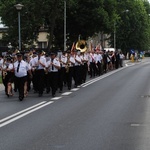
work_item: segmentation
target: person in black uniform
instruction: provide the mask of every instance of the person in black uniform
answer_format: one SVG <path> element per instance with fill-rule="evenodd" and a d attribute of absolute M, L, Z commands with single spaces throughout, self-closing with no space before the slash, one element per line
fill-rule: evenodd
<path fill-rule="evenodd" d="M 50 84 L 49 84 L 52 90 L 52 97 L 56 97 L 55 96 L 58 86 L 58 71 L 60 68 L 60 62 L 59 61 L 56 57 L 56 53 L 54 52 L 53 52 L 50 54 L 51 58 L 52 59 L 47 62 L 47 68 L 49 71 L 49 76 L 50 82 L 49 80 Z"/>
<path fill-rule="evenodd" d="M 44 55 L 43 57 L 43 51 L 39 51 L 38 56 L 34 58 L 33 62 L 33 66 L 35 69 L 35 76 L 34 74 L 35 80 L 35 87 L 37 91 L 38 89 L 39 96 L 40 98 L 43 94 L 44 88 L 44 80 L 45 72 L 44 70 L 46 66 L 46 59 Z"/>
<path fill-rule="evenodd" d="M 21 102 L 24 98 L 24 87 L 25 83 L 27 80 L 27 73 L 29 69 L 27 63 L 22 59 L 22 55 L 23 54 L 19 53 L 17 55 L 17 60 L 14 64 L 15 79 L 15 83 L 17 86 L 19 94 L 19 99 Z M 31 76 L 31 72 L 29 72 L 30 74 Z"/>

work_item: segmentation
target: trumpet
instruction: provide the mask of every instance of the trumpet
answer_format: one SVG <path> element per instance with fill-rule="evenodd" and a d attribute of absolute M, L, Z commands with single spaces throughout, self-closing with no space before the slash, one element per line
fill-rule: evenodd
<path fill-rule="evenodd" d="M 3 78 L 4 80 L 7 75 L 7 72 L 6 71 L 2 71 Z"/>
<path fill-rule="evenodd" d="M 79 40 L 76 44 L 75 46 L 77 50 L 81 50 L 79 51 L 84 52 L 87 50 L 87 45 L 86 41 L 82 40 Z"/>

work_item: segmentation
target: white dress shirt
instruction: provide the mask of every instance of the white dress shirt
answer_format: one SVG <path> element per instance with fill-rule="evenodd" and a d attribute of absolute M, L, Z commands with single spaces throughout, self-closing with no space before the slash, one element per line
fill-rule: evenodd
<path fill-rule="evenodd" d="M 60 60 L 61 60 L 62 67 L 63 67 L 67 66 L 65 65 L 67 62 L 67 57 L 63 55 L 62 55 Z"/>
<path fill-rule="evenodd" d="M 38 56 L 34 58 L 32 63 L 33 67 L 36 67 L 36 69 L 40 70 L 40 69 L 44 69 L 46 67 L 47 64 L 46 64 L 46 58 L 44 56 L 40 56 L 40 59 L 38 58 Z M 40 61 L 43 65 L 40 64 L 38 61 Z M 44 66 L 43 66 L 44 65 Z"/>
<path fill-rule="evenodd" d="M 80 66 L 81 64 L 81 57 L 78 55 L 76 55 L 75 58 L 75 66 Z"/>
<path fill-rule="evenodd" d="M 96 58 L 96 62 L 97 64 L 99 60 L 100 64 L 102 60 L 103 59 L 101 54 L 97 54 Z"/>
<path fill-rule="evenodd" d="M 27 76 L 27 72 L 29 69 L 28 64 L 23 60 L 21 60 L 19 68 L 19 69 L 18 73 L 17 70 L 19 62 L 17 60 L 14 64 L 15 76 L 18 77 L 22 77 Z"/>
<path fill-rule="evenodd" d="M 54 57 L 53 62 L 51 58 L 48 62 L 47 60 L 47 67 L 49 68 L 48 71 L 51 72 L 58 72 L 58 67 L 57 69 L 54 65 L 58 66 L 59 67 L 60 67 L 60 63 L 58 59 L 56 58 L 55 59 Z M 54 64 L 52 68 L 52 66 L 51 62 L 52 63 Z"/>

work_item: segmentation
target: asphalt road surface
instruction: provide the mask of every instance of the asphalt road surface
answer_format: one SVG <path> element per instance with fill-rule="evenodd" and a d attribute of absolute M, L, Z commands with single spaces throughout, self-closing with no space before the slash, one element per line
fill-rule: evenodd
<path fill-rule="evenodd" d="M 0 150 L 150 150 L 150 61 L 148 58 L 147 61 L 136 63 L 130 63 L 124 67 L 110 72 L 99 77 L 94 78 L 88 81 L 80 87 L 73 89 L 70 91 L 65 91 L 61 94 L 57 93 L 56 97 L 52 99 L 51 94 L 45 94 L 42 98 L 31 91 L 28 96 L 21 103 L 18 99 L 17 92 L 13 97 L 9 98 L 5 96 L 4 91 L 0 91 Z"/>

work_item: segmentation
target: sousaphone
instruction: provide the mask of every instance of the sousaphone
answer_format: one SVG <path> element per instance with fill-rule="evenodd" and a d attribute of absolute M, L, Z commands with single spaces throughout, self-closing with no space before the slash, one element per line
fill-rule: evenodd
<path fill-rule="evenodd" d="M 76 50 L 80 50 L 80 52 L 85 52 L 87 49 L 87 44 L 85 40 L 80 40 L 76 43 L 75 48 L 76 46 Z"/>

